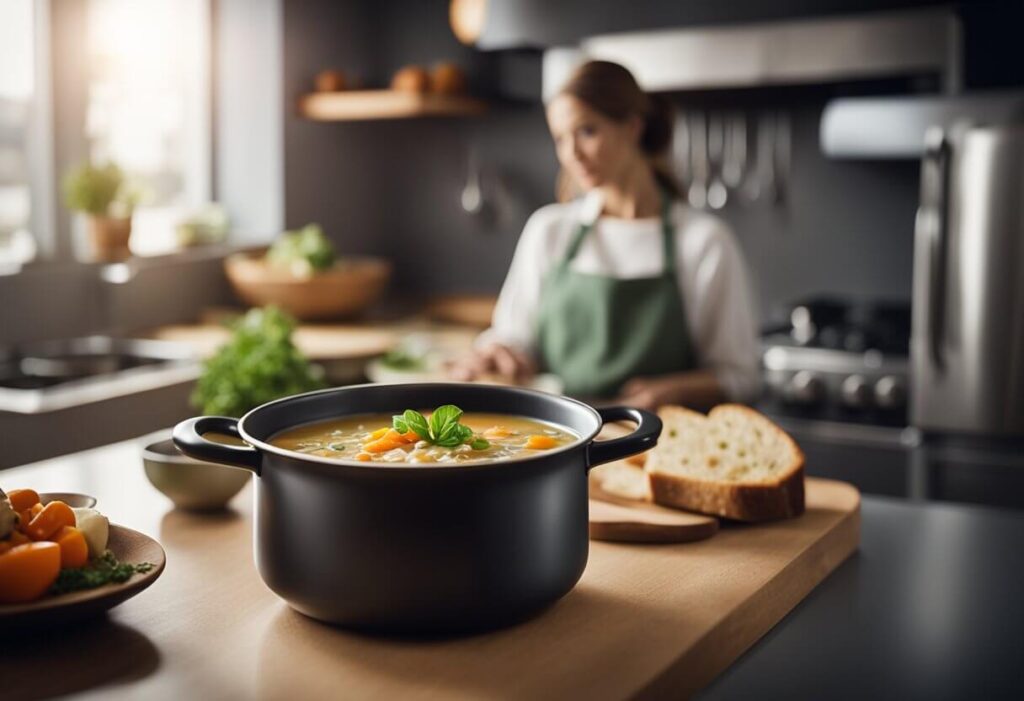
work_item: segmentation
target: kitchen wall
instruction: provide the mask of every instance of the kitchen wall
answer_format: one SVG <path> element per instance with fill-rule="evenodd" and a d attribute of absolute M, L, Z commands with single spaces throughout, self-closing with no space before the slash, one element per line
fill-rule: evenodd
<path fill-rule="evenodd" d="M 433 119 L 410 121 L 315 123 L 296 116 L 295 99 L 310 88 L 314 74 L 322 68 L 336 66 L 371 87 L 386 86 L 393 71 L 406 63 L 428 64 L 448 58 L 470 68 L 474 88 L 491 80 L 493 64 L 487 57 L 458 44 L 447 27 L 447 2 L 377 3 L 372 14 L 364 3 L 303 1 L 285 3 L 285 139 L 286 223 L 291 227 L 318 220 L 343 252 L 385 254 L 396 262 L 396 288 L 407 293 L 495 289 L 502 279 L 522 224 L 533 209 L 550 197 L 555 168 L 539 102 L 502 105 L 482 119 Z M 480 145 L 488 196 L 495 198 L 489 216 L 470 218 L 461 211 L 460 199 L 470 144 Z"/>
<path fill-rule="evenodd" d="M 485 118 L 316 124 L 297 117 L 292 106 L 320 68 L 332 66 L 356 72 L 370 85 L 385 86 L 394 70 L 408 63 L 430 64 L 445 58 L 468 66 L 475 93 L 502 91 L 503 67 L 512 59 L 529 66 L 529 57 L 479 52 L 457 44 L 447 24 L 447 0 L 427 0 L 416 3 L 381 0 L 370 9 L 361 3 L 304 1 L 284 3 L 286 224 L 320 221 L 342 251 L 387 254 L 396 261 L 398 289 L 415 294 L 467 291 L 497 292 L 524 223 L 534 209 L 552 200 L 557 167 L 539 100 L 497 99 Z M 865 90 L 864 86 L 775 91 L 777 104 L 760 95 L 736 94 L 733 105 L 752 109 L 785 108 L 793 121 L 793 165 L 786 203 L 776 206 L 728 207 L 723 214 L 737 231 L 754 274 L 765 314 L 786 300 L 821 292 L 909 299 L 913 220 L 917 197 L 917 164 L 840 162 L 824 159 L 818 147 L 819 112 L 830 95 Z M 492 205 L 488 216 L 472 217 L 461 211 L 459 196 L 465 182 L 468 148 L 479 147 L 485 167 L 485 193 Z M 723 104 L 722 95 L 677 95 L 679 106 L 690 109 Z"/>
<path fill-rule="evenodd" d="M 234 304 L 234 297 L 222 272 L 223 258 L 231 249 L 217 246 L 172 256 L 138 260 L 124 267 L 76 263 L 47 265 L 0 277 L 0 347 L 44 340 L 101 334 L 130 334 L 165 324 L 194 322 L 203 310 L 213 306 Z"/>

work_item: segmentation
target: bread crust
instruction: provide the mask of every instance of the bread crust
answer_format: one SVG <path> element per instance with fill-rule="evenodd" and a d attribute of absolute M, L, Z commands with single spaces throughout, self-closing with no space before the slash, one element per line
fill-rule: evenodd
<path fill-rule="evenodd" d="M 798 516 L 804 512 L 804 470 L 800 467 L 777 485 L 747 485 L 709 482 L 678 475 L 668 475 L 661 473 L 647 473 L 653 501 L 662 505 L 749 522 L 776 520 Z"/>
<path fill-rule="evenodd" d="M 659 504 L 749 522 L 776 520 L 798 516 L 804 512 L 805 505 L 804 482 L 804 455 L 792 438 L 772 422 L 758 412 L 743 405 L 723 404 L 711 410 L 706 418 L 713 421 L 718 416 L 734 411 L 748 414 L 750 419 L 769 428 L 792 449 L 794 461 L 781 472 L 776 482 L 751 482 L 700 479 L 683 474 L 661 472 L 651 468 L 657 460 L 647 460 L 647 473 L 653 501 Z M 667 421 L 674 417 L 698 416 L 703 419 L 704 415 L 679 407 L 661 407 L 659 412 Z"/>

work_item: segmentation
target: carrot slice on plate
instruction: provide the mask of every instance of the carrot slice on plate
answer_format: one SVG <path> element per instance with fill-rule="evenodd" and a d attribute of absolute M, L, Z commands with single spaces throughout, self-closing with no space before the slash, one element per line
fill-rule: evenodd
<path fill-rule="evenodd" d="M 36 542 L 15 547 L 0 557 L 0 603 L 24 603 L 40 597 L 46 592 L 56 579 L 59 573 L 61 564 L 61 547 L 55 542 Z"/>
<path fill-rule="evenodd" d="M 74 512 L 66 503 L 59 501 L 53 501 L 48 504 L 35 516 L 24 530 L 29 537 L 36 541 L 46 540 L 64 526 L 75 526 L 76 520 Z"/>
<path fill-rule="evenodd" d="M 83 533 L 78 528 L 71 526 L 64 526 L 50 538 L 59 545 L 61 550 L 61 568 L 77 568 L 85 566 L 88 562 L 88 545 Z"/>
<path fill-rule="evenodd" d="M 40 497 L 36 491 L 29 489 L 17 489 L 9 492 L 7 495 L 14 510 L 19 511 L 23 511 L 29 509 L 35 505 L 40 503 Z"/>

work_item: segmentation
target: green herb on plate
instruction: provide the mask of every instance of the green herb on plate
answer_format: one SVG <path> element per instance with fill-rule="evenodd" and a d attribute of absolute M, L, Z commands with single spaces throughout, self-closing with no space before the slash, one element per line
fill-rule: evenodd
<path fill-rule="evenodd" d="M 155 565 L 150 563 L 128 564 L 119 562 L 109 549 L 103 555 L 95 559 L 89 564 L 81 568 L 67 569 L 62 569 L 50 590 L 50 594 L 62 594 L 75 591 L 94 588 L 111 583 L 124 583 L 136 573 L 145 573 L 151 571 Z"/>

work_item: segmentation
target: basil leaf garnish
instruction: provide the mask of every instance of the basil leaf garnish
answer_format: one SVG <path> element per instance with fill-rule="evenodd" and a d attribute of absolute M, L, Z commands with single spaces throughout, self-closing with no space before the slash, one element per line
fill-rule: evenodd
<path fill-rule="evenodd" d="M 446 426 L 450 424 L 457 424 L 463 413 L 461 409 L 453 405 L 444 405 L 436 409 L 432 414 L 429 421 L 429 429 L 430 435 L 435 441 L 439 439 Z"/>
<path fill-rule="evenodd" d="M 430 429 L 426 419 L 420 412 L 413 410 L 406 410 L 403 415 L 404 421 L 408 428 L 416 433 L 421 439 L 430 440 Z"/>
<path fill-rule="evenodd" d="M 400 415 L 393 415 L 393 427 L 402 434 L 412 431 L 424 440 L 442 447 L 455 447 L 467 443 L 475 450 L 483 450 L 490 446 L 489 442 L 481 437 L 474 438 L 473 429 L 458 422 L 464 412 L 459 407 L 452 405 L 445 405 L 436 409 L 428 419 L 416 410 L 406 410 Z"/>

